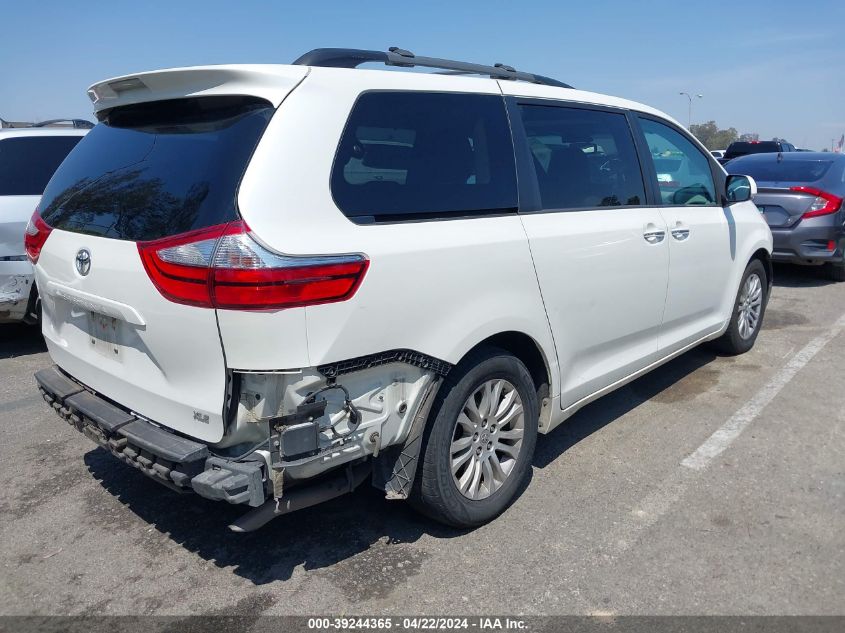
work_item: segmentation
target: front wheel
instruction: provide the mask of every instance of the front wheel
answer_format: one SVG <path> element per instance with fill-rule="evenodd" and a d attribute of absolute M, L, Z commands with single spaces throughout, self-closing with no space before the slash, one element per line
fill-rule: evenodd
<path fill-rule="evenodd" d="M 520 492 L 527 480 L 536 443 L 539 409 L 537 392 L 529 371 L 521 361 L 504 350 L 487 348 L 471 355 L 452 370 L 441 388 L 424 436 L 423 456 L 410 500 L 415 507 L 431 518 L 454 527 L 473 527 L 489 521 L 504 511 Z"/>
<path fill-rule="evenodd" d="M 753 347 L 761 327 L 768 299 L 768 281 L 764 265 L 756 259 L 750 262 L 744 272 L 736 298 L 728 328 L 722 337 L 716 341 L 717 347 L 725 353 L 732 355 L 742 354 L 748 351 Z"/>

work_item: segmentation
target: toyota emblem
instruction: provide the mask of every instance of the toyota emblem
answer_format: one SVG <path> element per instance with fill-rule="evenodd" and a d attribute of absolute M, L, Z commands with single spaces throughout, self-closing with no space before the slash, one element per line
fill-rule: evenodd
<path fill-rule="evenodd" d="M 82 276 L 86 276 L 90 272 L 91 260 L 90 252 L 85 248 L 79 250 L 75 258 L 75 264 L 77 272 Z"/>

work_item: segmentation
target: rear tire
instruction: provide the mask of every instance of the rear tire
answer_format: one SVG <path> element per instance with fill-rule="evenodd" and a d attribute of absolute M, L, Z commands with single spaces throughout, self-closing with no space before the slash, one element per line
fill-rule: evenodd
<path fill-rule="evenodd" d="M 537 392 L 529 371 L 521 361 L 504 350 L 490 347 L 475 351 L 451 371 L 438 392 L 438 398 L 432 409 L 423 438 L 419 471 L 409 500 L 415 508 L 436 521 L 455 527 L 474 527 L 492 520 L 510 505 L 527 483 L 537 437 L 539 408 Z"/>
<path fill-rule="evenodd" d="M 730 322 L 726 332 L 715 343 L 716 348 L 728 355 L 737 355 L 747 352 L 753 347 L 762 325 L 768 298 L 768 281 L 764 264 L 755 258 L 748 265 L 743 274 L 732 310 Z"/>
<path fill-rule="evenodd" d="M 845 281 L 845 261 L 834 263 L 833 262 L 825 264 L 825 272 L 827 277 L 831 280 L 839 282 Z"/>

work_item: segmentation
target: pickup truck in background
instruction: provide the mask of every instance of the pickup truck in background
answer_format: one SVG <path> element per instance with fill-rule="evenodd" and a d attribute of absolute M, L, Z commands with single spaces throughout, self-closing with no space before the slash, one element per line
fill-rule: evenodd
<path fill-rule="evenodd" d="M 783 141 L 737 141 L 730 144 L 722 157 L 716 159 L 723 165 L 735 158 L 750 154 L 767 153 L 790 152 L 797 151 L 793 144 Z"/>

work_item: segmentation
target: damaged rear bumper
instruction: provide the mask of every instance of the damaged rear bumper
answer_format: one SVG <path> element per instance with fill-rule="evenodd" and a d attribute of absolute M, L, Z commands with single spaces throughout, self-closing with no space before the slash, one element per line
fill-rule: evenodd
<path fill-rule="evenodd" d="M 179 492 L 195 492 L 203 497 L 256 507 L 266 500 L 266 465 L 263 460 L 245 461 L 233 461 L 210 454 L 207 445 L 182 437 L 137 417 L 89 391 L 54 366 L 36 373 L 35 377 L 42 395 L 60 417 L 122 461 L 136 468 L 146 475 Z"/>
<path fill-rule="evenodd" d="M 15 261 L 0 261 L 0 323 L 22 321 L 27 316 L 34 278 L 29 262 Z"/>
<path fill-rule="evenodd" d="M 177 434 L 100 396 L 55 366 L 34 374 L 42 395 L 60 417 L 122 461 L 178 492 L 193 492 L 210 499 L 251 506 L 251 510 L 229 526 L 238 533 L 257 529 L 273 518 L 350 492 L 371 475 L 372 484 L 390 499 L 407 499 L 412 488 L 425 422 L 448 365 L 412 351 L 398 350 L 348 363 L 348 368 L 269 374 L 235 374 L 240 412 L 227 444 L 208 445 Z M 237 457 L 221 456 L 220 449 L 231 451 L 250 442 L 256 442 L 250 452 Z M 255 437 L 256 422 L 266 429 L 266 440 Z M 342 373 L 344 385 L 334 381 Z"/>

